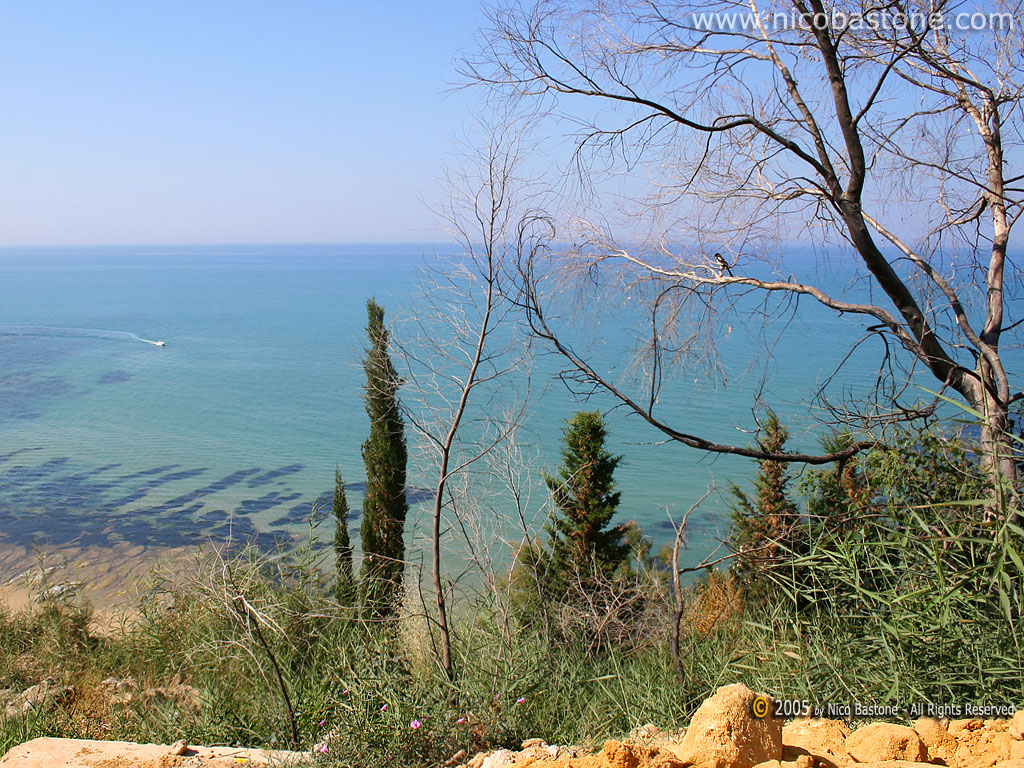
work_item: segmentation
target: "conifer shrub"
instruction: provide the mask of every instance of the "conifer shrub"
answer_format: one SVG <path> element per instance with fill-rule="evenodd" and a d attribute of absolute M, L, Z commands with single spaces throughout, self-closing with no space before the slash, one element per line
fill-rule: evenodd
<path fill-rule="evenodd" d="M 348 528 L 349 507 L 344 482 L 340 470 L 336 468 L 335 479 L 335 488 L 332 501 L 332 511 L 335 521 L 334 545 L 336 573 L 335 596 L 339 603 L 346 607 L 354 606 L 357 595 L 357 587 L 354 577 L 352 560 L 353 554 Z"/>
<path fill-rule="evenodd" d="M 549 551 L 552 586 L 557 590 L 566 589 L 573 578 L 608 577 L 629 567 L 630 547 L 626 540 L 627 528 L 625 524 L 612 525 L 621 499 L 614 480 L 614 473 L 623 457 L 610 454 L 605 445 L 607 432 L 601 412 L 580 411 L 570 418 L 563 433 L 562 464 L 554 474 L 544 477 L 556 510 L 546 529 L 550 539 Z"/>
<path fill-rule="evenodd" d="M 393 617 L 401 600 L 405 561 L 404 529 L 407 512 L 406 487 L 407 450 L 404 426 L 398 403 L 399 378 L 390 356 L 388 331 L 384 324 L 384 309 L 371 298 L 367 303 L 368 320 L 367 331 L 370 342 L 364 361 L 366 380 L 364 392 L 365 407 L 370 423 L 370 432 L 362 447 L 362 456 L 366 472 L 366 487 L 361 520 L 362 562 L 359 584 L 360 603 L 369 618 L 384 619 Z"/>
<path fill-rule="evenodd" d="M 745 584 L 745 588 L 751 593 L 765 589 L 765 571 L 781 566 L 798 548 L 797 539 L 802 533 L 801 517 L 796 504 L 789 497 L 789 487 L 792 477 L 789 463 L 765 458 L 758 461 L 753 494 L 747 494 L 734 483 L 728 487 L 733 500 L 729 543 L 735 554 L 731 569 Z M 762 423 L 757 445 L 763 452 L 776 454 L 784 453 L 789 433 L 773 411 L 769 409 Z"/>

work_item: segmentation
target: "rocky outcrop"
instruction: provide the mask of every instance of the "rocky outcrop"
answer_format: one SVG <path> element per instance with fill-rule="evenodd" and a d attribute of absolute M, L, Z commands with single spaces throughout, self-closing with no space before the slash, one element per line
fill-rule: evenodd
<path fill-rule="evenodd" d="M 800 718 L 786 724 L 783 729 L 783 761 L 794 761 L 803 756 L 808 757 L 827 768 L 833 768 L 846 765 L 852 761 L 846 750 L 846 741 L 852 731 L 841 721 L 819 718 Z"/>
<path fill-rule="evenodd" d="M 783 721 L 770 716 L 756 717 L 751 714 L 754 702 L 759 696 L 741 683 L 721 688 L 698 708 L 684 737 L 679 745 L 669 747 L 682 765 L 703 768 L 752 768 L 767 761 L 781 760 L 783 744 L 782 738 Z"/>
<path fill-rule="evenodd" d="M 753 704 L 758 695 L 741 684 L 722 687 L 698 709 L 684 733 L 666 733 L 649 724 L 638 728 L 624 741 L 607 741 L 600 753 L 580 756 L 575 749 L 547 745 L 536 740 L 524 744 L 523 752 L 499 751 L 501 766 L 540 768 L 936 768 L 1024 768 L 1024 711 L 1008 719 L 971 719 L 952 721 L 922 718 L 912 725 L 875 722 L 852 731 L 843 721 L 803 717 L 786 723 L 771 716 L 754 717 Z M 489 755 L 482 752 L 463 764 L 463 768 L 484 768 Z"/>
<path fill-rule="evenodd" d="M 879 722 L 864 726 L 851 733 L 845 742 L 846 751 L 856 763 L 874 763 L 894 761 L 922 763 L 928 761 L 928 754 L 926 746 L 916 731 L 907 726 Z"/>
<path fill-rule="evenodd" d="M 464 768 L 497 768 L 507 766 L 538 768 L 737 768 L 813 768 L 809 758 L 792 766 L 776 766 L 770 761 L 780 761 L 783 750 L 783 722 L 770 716 L 759 718 L 751 714 L 754 700 L 759 696 L 744 685 L 731 685 L 719 689 L 713 696 L 705 701 L 694 715 L 689 727 L 681 737 L 670 738 L 650 725 L 637 729 L 633 738 L 626 741 L 608 740 L 597 755 L 576 756 L 574 750 L 534 741 L 524 743 L 523 751 L 515 753 L 502 749 L 489 755 L 479 754 L 465 764 Z"/>
<path fill-rule="evenodd" d="M 704 768 L 974 768 L 1024 768 L 1024 711 L 1008 719 L 967 719 L 950 721 L 931 718 L 919 718 L 912 726 L 877 722 L 853 730 L 837 720 L 799 718 L 787 723 L 772 716 L 774 702 L 742 685 L 723 686 L 700 706 L 685 732 L 665 732 L 650 724 L 637 728 L 626 740 L 608 740 L 596 754 L 584 754 L 577 748 L 548 744 L 537 738 L 523 742 L 520 750 L 502 749 L 469 757 L 463 749 L 442 764 L 447 768 Z M 183 742 L 170 746 L 50 739 L 37 739 L 17 747 L 0 760 L 0 768 L 40 768 L 51 765 L 82 768 L 208 768 L 240 762 L 304 757 L 293 753 L 268 753 L 220 748 L 189 747 Z M 113 702 L 159 699 L 173 701 L 180 710 L 195 704 L 200 693 L 177 677 L 166 687 L 140 690 L 134 680 L 104 680 L 103 693 Z M 74 691 L 47 684 L 17 694 L 10 692 L 0 702 L 18 712 Z"/>
<path fill-rule="evenodd" d="M 45 680 L 20 692 L 9 689 L 0 689 L 0 714 L 8 718 L 24 715 L 39 708 L 50 701 L 61 701 L 74 693 L 74 688 L 70 686 L 61 686 L 50 680 Z"/>
<path fill-rule="evenodd" d="M 38 738 L 17 746 L 0 759 L 0 768 L 137 768 L 236 768 L 241 764 L 259 767 L 299 765 L 308 761 L 308 755 L 294 752 L 254 750 L 240 748 L 191 746 L 182 741 L 170 746 L 124 742 L 50 738 Z"/>

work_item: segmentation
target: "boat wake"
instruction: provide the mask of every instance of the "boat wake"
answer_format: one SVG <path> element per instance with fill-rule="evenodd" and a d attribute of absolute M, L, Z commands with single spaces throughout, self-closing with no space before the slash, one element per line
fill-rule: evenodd
<path fill-rule="evenodd" d="M 29 336 L 88 338 L 127 341 L 136 341 L 160 347 L 166 346 L 165 341 L 146 339 L 130 332 L 96 329 L 32 326 L 0 326 L 0 336 Z"/>

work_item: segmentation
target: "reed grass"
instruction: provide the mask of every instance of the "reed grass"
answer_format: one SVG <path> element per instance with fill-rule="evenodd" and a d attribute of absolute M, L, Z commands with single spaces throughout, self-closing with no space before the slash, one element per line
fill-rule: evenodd
<path fill-rule="evenodd" d="M 1022 540 L 1016 496 L 1002 491 L 993 510 L 993 496 L 910 504 L 894 499 L 850 525 L 806 517 L 807 534 L 783 567 L 761 575 L 773 588 L 750 590 L 727 574 L 713 575 L 688 591 L 681 682 L 668 649 L 672 596 L 664 594 L 666 578 L 649 581 L 649 609 L 637 614 L 639 644 L 606 647 L 596 655 L 583 638 L 550 642 L 537 618 L 483 595 L 460 606 L 455 627 L 455 682 L 449 682 L 431 653 L 423 616 L 413 609 L 396 622 L 373 624 L 354 619 L 333 598 L 314 548 L 269 556 L 250 551 L 203 561 L 189 583 L 156 585 L 138 621 L 104 634 L 90 630 L 88 607 L 54 599 L 29 612 L 0 611 L 0 687 L 19 691 L 44 679 L 75 687 L 72 694 L 21 715 L 0 718 L 0 752 L 35 736 L 55 736 L 258 746 L 310 750 L 320 764 L 342 766 L 435 766 L 457 752 L 519 746 L 524 739 L 541 738 L 553 744 L 595 745 L 651 722 L 666 731 L 682 727 L 698 704 L 718 686 L 738 682 L 779 697 L 825 702 L 902 703 L 1024 703 L 1024 651 L 1018 634 L 1022 611 Z M 141 690 L 166 685 L 175 675 L 199 692 L 198 702 L 143 696 Z M 141 695 L 119 705 L 102 692 L 104 678 L 136 680 Z"/>

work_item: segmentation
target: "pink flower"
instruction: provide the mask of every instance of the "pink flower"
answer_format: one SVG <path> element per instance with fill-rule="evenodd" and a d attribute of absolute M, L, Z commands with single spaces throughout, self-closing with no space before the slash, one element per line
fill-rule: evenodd
<path fill-rule="evenodd" d="M 388 707 L 387 702 L 380 707 L 380 711 L 383 712 L 387 711 Z"/>
<path fill-rule="evenodd" d="M 321 727 L 325 725 L 326 721 L 326 719 L 322 719 L 318 724 L 318 727 Z"/>
<path fill-rule="evenodd" d="M 517 699 L 515 703 L 518 704 L 516 705 L 525 703 L 526 700 L 525 696 Z"/>
<path fill-rule="evenodd" d="M 467 718 L 464 716 L 461 717 L 456 720 L 456 724 L 461 724 L 465 723 Z"/>
<path fill-rule="evenodd" d="M 319 748 L 319 752 L 323 753 L 327 753 L 328 748 L 327 744 L 321 744 Z"/>
<path fill-rule="evenodd" d="M 347 695 L 351 692 L 347 688 L 342 691 L 343 695 Z"/>
<path fill-rule="evenodd" d="M 420 728 L 422 724 L 420 720 L 416 719 L 413 719 L 410 724 L 410 728 L 414 730 Z"/>

